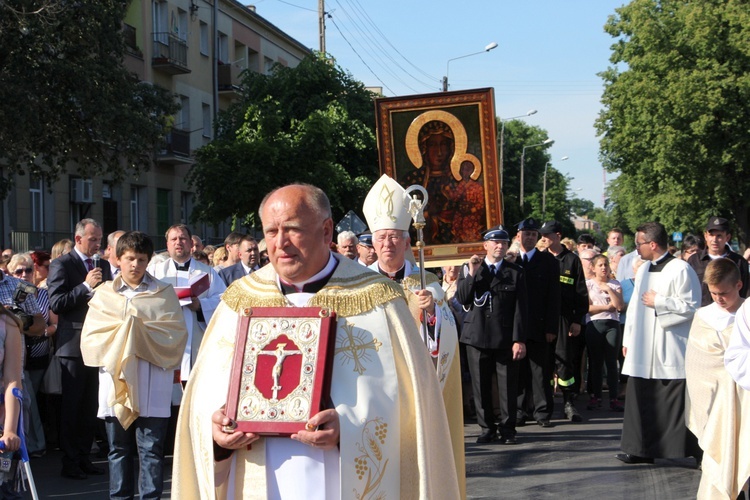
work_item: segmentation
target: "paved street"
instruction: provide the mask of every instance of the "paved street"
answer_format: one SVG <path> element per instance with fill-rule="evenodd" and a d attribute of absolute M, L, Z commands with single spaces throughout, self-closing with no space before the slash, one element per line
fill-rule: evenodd
<path fill-rule="evenodd" d="M 657 460 L 655 465 L 626 466 L 613 457 L 618 452 L 622 415 L 605 410 L 593 412 L 583 409 L 584 422 L 577 425 L 555 419 L 555 427 L 544 429 L 533 424 L 518 429 L 519 445 L 506 446 L 495 443 L 484 445 L 474 444 L 480 428 L 472 422 L 466 424 L 467 490 L 470 499 L 595 499 L 606 498 L 611 500 L 636 498 L 640 500 L 686 498 L 694 498 L 701 477 L 693 459 L 671 460 Z M 41 498 L 76 499 L 107 499 L 107 476 L 93 476 L 83 482 L 60 478 L 60 451 L 55 451 L 40 459 L 32 459 L 32 466 Z M 167 481 L 165 499 L 171 484 Z M 100 458 L 98 462 L 106 466 L 106 461 Z"/>

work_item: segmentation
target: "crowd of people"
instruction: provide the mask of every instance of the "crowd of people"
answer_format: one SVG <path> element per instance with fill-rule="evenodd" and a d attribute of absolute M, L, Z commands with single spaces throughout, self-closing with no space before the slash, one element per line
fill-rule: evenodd
<path fill-rule="evenodd" d="M 622 230 L 611 229 L 604 253 L 589 234 L 567 239 L 559 222 L 524 219 L 513 232 L 501 224 L 476 235 L 485 250 L 463 263 L 428 272 L 414 262 L 409 231 L 411 217 L 396 182 L 384 175 L 370 192 L 363 207 L 369 230 L 360 234 L 344 230 L 334 239 L 329 202 L 321 190 L 307 185 L 291 185 L 271 192 L 259 207 L 264 239 L 232 231 L 221 246 L 207 246 L 182 223 L 165 231 L 166 253 L 155 254 L 152 239 L 138 231 L 114 231 L 104 240 L 100 223 L 88 218 L 78 222 L 73 239 L 57 242 L 49 252 L 2 253 L 0 291 L 5 321 L 0 321 L 0 369 L 5 397 L 2 440 L 9 451 L 18 450 L 18 408 L 11 389 L 23 387 L 26 443 L 32 458 L 58 446 L 62 452 L 61 476 L 74 480 L 107 473 L 91 459 L 96 452 L 108 459 L 111 498 L 133 498 L 136 478 L 141 498 L 159 498 L 163 492 L 164 456 L 174 450 L 173 495 L 179 498 L 210 497 L 237 498 L 254 488 L 265 488 L 269 498 L 293 498 L 316 490 L 317 498 L 340 498 L 348 494 L 418 498 L 465 498 L 463 419 L 474 417 L 481 430 L 477 443 L 518 444 L 517 428 L 533 423 L 549 428 L 558 414 L 573 424 L 584 421 L 583 411 L 606 407 L 624 415 L 619 461 L 629 464 L 649 464 L 660 458 L 694 457 L 703 472 L 698 498 L 736 498 L 750 475 L 750 455 L 740 446 L 749 436 L 750 311 L 743 302 L 750 289 L 748 260 L 731 250 L 731 225 L 725 218 L 710 217 L 703 236 L 686 235 L 680 249 L 671 247 L 665 227 L 653 221 L 636 228 L 633 251 L 626 251 Z M 239 431 L 225 410 L 239 317 L 246 308 L 259 307 L 328 307 L 337 312 L 337 347 L 330 395 L 319 412 L 312 412 L 305 429 L 284 438 Z M 435 450 L 435 435 L 450 436 L 451 461 L 440 460 L 446 449 Z M 20 498 L 8 473 L 1 475 L 3 498 Z M 363 348 L 352 368 L 345 341 L 355 338 Z"/>

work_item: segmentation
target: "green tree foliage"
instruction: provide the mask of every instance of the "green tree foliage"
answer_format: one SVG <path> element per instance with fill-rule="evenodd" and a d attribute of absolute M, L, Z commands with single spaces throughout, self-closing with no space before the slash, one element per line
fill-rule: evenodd
<path fill-rule="evenodd" d="M 502 188 L 504 211 L 503 216 L 505 225 L 511 227 L 527 217 L 532 216 L 542 220 L 542 203 L 545 165 L 550 159 L 546 146 L 527 148 L 524 160 L 524 207 L 520 207 L 520 194 L 521 160 L 524 146 L 539 144 L 545 141 L 548 137 L 547 131 L 535 126 L 531 126 L 520 120 L 513 120 L 505 123 L 503 184 Z M 548 169 L 547 190 L 547 219 L 557 218 L 562 224 L 568 219 L 564 205 L 568 181 L 553 166 Z M 498 122 L 498 135 L 502 125 Z"/>
<path fill-rule="evenodd" d="M 241 99 L 219 117 L 217 131 L 217 138 L 210 144 L 198 150 L 188 180 L 197 189 L 198 199 L 194 212 L 195 219 L 215 223 L 233 217 L 245 218 L 249 214 L 256 212 L 263 197 L 272 189 L 293 182 L 304 182 L 318 186 L 329 195 L 336 220 L 351 208 L 360 212 L 365 196 L 378 175 L 372 94 L 341 69 L 322 57 L 315 55 L 305 59 L 295 68 L 277 66 L 269 76 L 246 71 L 241 87 Z"/>
<path fill-rule="evenodd" d="M 128 2 L 113 0 L 6 0 L 0 2 L 0 144 L 0 154 L 5 175 L 0 180 L 0 197 L 4 197 L 12 184 L 13 174 L 44 175 L 54 182 L 70 162 L 75 162 L 83 176 L 107 174 L 116 181 L 150 166 L 154 153 L 164 139 L 167 117 L 179 109 L 173 96 L 163 89 L 141 83 L 122 66 L 124 50 L 121 26 Z"/>
<path fill-rule="evenodd" d="M 750 199 L 750 106 L 750 9 L 747 1 L 699 0 L 687 1 L 665 0 L 634 0 L 610 17 L 604 29 L 617 39 L 612 48 L 611 67 L 601 74 L 606 86 L 602 100 L 604 107 L 597 121 L 603 163 L 607 170 L 621 173 L 610 186 L 611 199 L 631 229 L 646 220 L 659 220 L 670 230 L 701 231 L 709 215 L 720 214 L 733 218 L 744 235 L 748 234 Z"/>

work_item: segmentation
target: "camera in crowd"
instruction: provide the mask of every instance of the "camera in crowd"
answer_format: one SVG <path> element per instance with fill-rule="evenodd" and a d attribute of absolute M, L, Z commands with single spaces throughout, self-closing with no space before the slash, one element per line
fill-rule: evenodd
<path fill-rule="evenodd" d="M 33 324 L 33 316 L 24 311 L 21 306 L 30 294 L 35 295 L 37 291 L 37 287 L 26 282 L 20 281 L 19 282 L 12 296 L 13 304 L 7 308 L 16 315 L 21 320 L 24 331 L 28 330 Z"/>

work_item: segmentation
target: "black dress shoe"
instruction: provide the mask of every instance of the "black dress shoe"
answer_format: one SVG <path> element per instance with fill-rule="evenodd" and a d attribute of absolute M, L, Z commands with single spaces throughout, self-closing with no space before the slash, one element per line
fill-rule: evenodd
<path fill-rule="evenodd" d="M 540 427 L 546 428 L 553 427 L 553 424 L 548 420 L 538 420 L 537 423 Z"/>
<path fill-rule="evenodd" d="M 515 435 L 507 435 L 505 436 L 501 436 L 499 440 L 500 443 L 506 445 L 513 445 L 517 444 L 517 439 Z"/>
<path fill-rule="evenodd" d="M 87 474 L 79 467 L 75 466 L 63 466 L 61 473 L 62 477 L 79 480 L 84 480 L 88 478 Z"/>
<path fill-rule="evenodd" d="M 495 431 L 486 430 L 477 438 L 476 442 L 481 444 L 493 442 L 499 440 Z"/>
<path fill-rule="evenodd" d="M 102 475 L 106 474 L 105 468 L 101 467 L 90 462 L 83 462 L 80 464 L 80 468 L 85 474 L 94 475 Z"/>
<path fill-rule="evenodd" d="M 522 427 L 526 425 L 527 421 L 527 417 L 523 415 L 519 414 L 518 413 L 516 420 L 516 427 Z"/>
<path fill-rule="evenodd" d="M 648 457 L 642 457 L 634 455 L 624 453 L 622 454 L 616 454 L 615 458 L 626 464 L 653 464 L 655 459 Z"/>

